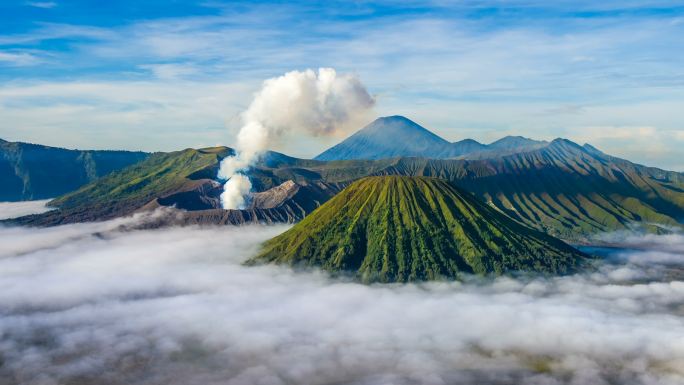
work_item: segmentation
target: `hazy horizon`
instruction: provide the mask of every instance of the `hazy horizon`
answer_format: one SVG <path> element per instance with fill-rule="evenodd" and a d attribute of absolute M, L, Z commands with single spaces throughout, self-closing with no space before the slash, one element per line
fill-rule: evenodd
<path fill-rule="evenodd" d="M 143 150 L 104 147 L 100 148 L 78 148 L 65 146 L 67 147 L 60 147 L 73 150 L 106 150 L 139 151 L 145 151 Z M 342 141 L 355 133 L 357 131 L 352 131 L 347 135 L 340 137 L 335 137 L 334 140 Z M 523 136 L 521 135 L 506 135 L 500 138 L 497 138 L 489 142 L 480 142 L 483 144 L 490 144 L 507 136 Z M 527 138 L 530 139 L 551 141 L 555 139 L 569 139 L 567 138 L 556 137 L 551 139 Z M 307 159 L 312 159 L 320 153 L 316 153 L 309 156 L 300 156 L 300 158 Z M 579 145 L 583 145 L 587 144 L 591 145 L 599 150 L 606 152 L 601 148 L 591 143 L 581 143 L 580 141 Z M 666 170 L 680 172 L 684 172 L 684 165 L 682 169 L 664 169 Z M 234 145 L 216 144 L 217 145 L 207 147 L 224 146 L 234 148 Z M 189 147 L 183 147 L 169 151 L 179 151 Z M 40 145 L 49 145 L 45 143 L 34 143 L 28 142 L 28 143 Z M 152 150 L 147 152 L 166 152 L 161 150 Z M 659 167 L 651 164 L 644 164 L 645 166 L 654 167 Z M 294 156 L 292 153 L 283 152 L 285 155 Z M 311 138 L 301 137 L 299 140 L 306 140 Z M 458 140 L 471 139 L 473 138 L 463 138 Z M 332 142 L 331 147 L 338 143 Z M 197 149 L 206 147 L 194 147 Z M 613 155 L 615 154 L 608 153 L 608 155 Z M 628 159 L 626 159 L 632 161 L 634 160 Z M 18 142 L 23 142 L 19 140 Z"/>

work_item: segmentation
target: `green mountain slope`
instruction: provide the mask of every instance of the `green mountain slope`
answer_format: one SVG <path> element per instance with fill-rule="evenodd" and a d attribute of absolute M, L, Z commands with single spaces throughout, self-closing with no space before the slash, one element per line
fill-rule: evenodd
<path fill-rule="evenodd" d="M 18 142 L 9 142 L 0 140 L 0 196 L 0 201 L 14 201 L 49 198 L 55 197 L 74 190 L 100 177 L 121 169 L 147 158 L 149 154 L 141 152 L 115 151 L 88 151 L 72 150 Z"/>
<path fill-rule="evenodd" d="M 434 178 L 406 177 L 367 177 L 352 184 L 305 218 L 291 229 L 266 243 L 261 253 L 247 263 L 272 262 L 300 266 L 317 266 L 334 273 L 349 271 L 364 281 L 396 282 L 457 278 L 460 273 L 495 274 L 516 271 L 528 271 L 559 274 L 575 271 L 586 261 L 585 255 L 559 240 L 519 224 L 446 181 Z"/>
<path fill-rule="evenodd" d="M 437 177 L 452 181 L 502 212 L 527 225 L 565 239 L 580 240 L 599 232 L 627 229 L 636 224 L 658 231 L 671 226 L 680 226 L 684 221 L 684 174 L 639 165 L 604 154 L 590 146 L 580 146 L 567 140 L 557 139 L 543 147 L 520 153 L 484 159 L 468 160 L 409 158 L 398 158 L 373 161 L 350 161 L 318 162 L 293 160 L 279 163 L 276 167 L 260 166 L 253 171 L 267 184 L 281 184 L 283 179 L 316 180 L 346 184 L 366 175 L 397 175 Z"/>
<path fill-rule="evenodd" d="M 503 212 L 525 224 L 567 239 L 576 239 L 593 233 L 626 229 L 636 224 L 652 227 L 656 225 L 662 227 L 679 226 L 684 216 L 684 179 L 681 174 L 638 165 L 602 154 L 593 153 L 567 140 L 556 140 L 546 147 L 535 151 L 494 159 L 459 163 L 415 160 L 403 160 L 379 173 L 382 174 L 437 176 L 453 181 Z"/>
<path fill-rule="evenodd" d="M 60 209 L 45 213 L 9 220 L 15 224 L 45 226 L 69 223 L 102 220 L 133 214 L 137 211 L 162 207 L 174 207 L 181 210 L 167 211 L 163 214 L 159 214 L 155 220 L 146 220 L 146 226 L 153 226 L 197 224 L 201 225 L 226 224 L 293 222 L 301 219 L 340 190 L 340 186 L 319 181 L 301 184 L 289 182 L 279 186 L 263 188 L 264 192 L 255 194 L 252 205 L 246 210 L 221 210 L 219 198 L 223 186 L 215 180 L 221 159 L 233 153 L 232 149 L 225 147 L 198 149 L 188 149 L 175 152 L 154 154 L 144 161 L 125 169 L 111 174 L 70 193 L 53 200 L 48 204 Z"/>
<path fill-rule="evenodd" d="M 216 174 L 220 159 L 233 152 L 230 148 L 221 147 L 197 150 L 191 149 L 167 153 L 155 153 L 145 160 L 127 168 L 110 174 L 73 192 L 69 193 L 51 201 L 49 205 L 60 209 L 33 217 L 36 221 L 29 221 L 28 224 L 53 224 L 94 220 L 102 220 L 129 214 L 149 203 L 157 198 L 197 188 L 208 183 Z"/>
<path fill-rule="evenodd" d="M 654 231 L 680 226 L 684 219 L 684 174 L 639 165 L 607 155 L 588 145 L 582 146 L 559 138 L 539 148 L 519 153 L 476 160 L 401 158 L 374 160 L 319 161 L 299 159 L 272 152 L 268 153 L 249 172 L 255 191 L 265 191 L 292 180 L 303 188 L 288 201 L 279 202 L 278 207 L 251 207 L 255 209 L 268 208 L 269 212 L 225 215 L 219 212 L 195 213 L 198 223 L 241 223 L 256 218 L 267 221 L 298 220 L 329 199 L 342 188 L 363 177 L 377 175 L 429 176 L 445 179 L 472 193 L 482 201 L 522 223 L 563 239 L 582 241 L 599 232 L 626 229 L 636 224 Z M 28 223 L 42 225 L 103 219 L 129 214 L 154 201 L 161 205 L 196 211 L 217 209 L 220 189 L 215 180 L 220 159 L 233 151 L 222 147 L 213 149 L 187 150 L 164 154 L 155 154 L 145 161 L 110 175 L 54 201 L 59 210 L 33 217 Z"/>

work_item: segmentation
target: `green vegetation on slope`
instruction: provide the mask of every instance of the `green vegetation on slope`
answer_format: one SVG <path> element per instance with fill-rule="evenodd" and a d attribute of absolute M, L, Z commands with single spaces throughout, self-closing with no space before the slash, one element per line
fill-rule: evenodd
<path fill-rule="evenodd" d="M 564 239 L 581 240 L 600 232 L 627 229 L 636 224 L 655 230 L 659 227 L 680 226 L 684 216 L 684 178 L 682 174 L 639 165 L 604 154 L 590 146 L 581 146 L 566 140 L 558 139 L 544 147 L 516 154 L 493 157 L 489 159 L 466 160 L 411 158 L 398 158 L 373 161 L 348 161 L 320 162 L 293 160 L 279 163 L 275 167 L 265 164 L 253 171 L 266 183 L 276 185 L 296 175 L 298 181 L 316 180 L 346 184 L 366 175 L 398 175 L 435 177 L 452 181 L 498 210 L 527 225 Z"/>
<path fill-rule="evenodd" d="M 190 149 L 175 152 L 154 154 L 144 161 L 120 171 L 111 174 L 93 183 L 88 184 L 77 190 L 51 201 L 50 205 L 60 208 L 61 212 L 47 213 L 51 215 L 67 215 L 71 212 L 87 213 L 86 218 L 95 219 L 104 219 L 127 214 L 143 206 L 156 198 L 187 189 L 201 179 L 215 177 L 220 159 L 232 153 L 231 149 L 223 147 L 196 150 Z"/>
<path fill-rule="evenodd" d="M 372 175 L 396 175 L 436 177 L 450 181 L 473 194 L 488 205 L 526 225 L 564 239 L 582 241 L 599 232 L 627 229 L 636 224 L 654 231 L 680 226 L 684 216 L 684 178 L 682 174 L 638 165 L 604 154 L 590 146 L 579 146 L 567 140 L 556 140 L 543 147 L 519 153 L 474 160 L 399 158 L 375 160 L 322 161 L 298 159 L 270 152 L 249 172 L 255 191 L 263 191 L 291 180 L 303 185 L 335 187 L 317 189 L 313 204 L 306 204 L 304 195 L 298 195 L 299 201 L 292 205 L 300 217 L 332 197 L 341 188 L 361 178 Z M 111 175 L 55 201 L 56 206 L 69 209 L 44 214 L 31 219 L 30 223 L 43 225 L 103 219 L 125 215 L 155 199 L 192 187 L 194 182 L 208 183 L 215 178 L 220 159 L 230 153 L 229 148 L 201 149 L 153 155 L 151 159 Z M 201 196 L 208 190 L 199 188 L 192 198 L 206 203 L 217 197 Z M 207 208 L 206 204 L 181 204 L 177 206 L 192 210 Z"/>
<path fill-rule="evenodd" d="M 434 178 L 389 176 L 365 178 L 353 183 L 288 231 L 265 243 L 262 252 L 247 263 L 271 262 L 302 266 L 316 266 L 333 273 L 351 272 L 364 281 L 399 282 L 456 278 L 459 273 L 494 274 L 516 271 L 528 271 L 558 274 L 569 273 L 581 267 L 586 256 L 559 240 L 519 224 L 446 181 Z"/>
<path fill-rule="evenodd" d="M 141 152 L 115 151 L 88 151 L 72 150 L 18 142 L 9 142 L 0 140 L 0 196 L 0 201 L 13 201 L 52 198 L 67 193 L 114 171 L 119 170 L 147 158 L 149 154 Z"/>

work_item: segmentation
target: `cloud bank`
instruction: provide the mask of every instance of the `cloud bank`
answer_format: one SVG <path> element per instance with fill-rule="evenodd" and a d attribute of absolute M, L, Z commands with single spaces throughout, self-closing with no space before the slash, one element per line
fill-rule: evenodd
<path fill-rule="evenodd" d="M 50 199 L 44 200 L 29 201 L 15 202 L 0 202 L 0 220 L 14 218 L 27 215 L 42 213 L 53 209 L 45 206 Z"/>
<path fill-rule="evenodd" d="M 289 134 L 300 133 L 311 136 L 328 136 L 338 134 L 351 127 L 356 128 L 376 102 L 357 77 L 350 74 L 338 74 L 333 68 L 320 68 L 317 72 L 310 70 L 289 72 L 279 77 L 267 79 L 242 116 L 244 123 L 237 136 L 236 156 L 223 159 L 219 172 L 219 178 L 228 179 L 220 198 L 224 209 L 244 208 L 245 201 L 244 196 L 252 188 L 249 179 L 241 173 L 272 145 Z"/>
<path fill-rule="evenodd" d="M 239 263 L 254 253 L 260 242 L 287 229 L 283 226 L 192 228 L 134 231 L 120 230 L 138 219 L 128 219 L 92 224 L 41 229 L 5 228 L 0 230 L 0 384 L 106 383 L 111 384 L 331 384 L 614 384 L 681 384 L 684 377 L 684 255 L 677 264 L 652 262 L 649 269 L 630 261 L 640 251 L 614 257 L 594 273 L 555 279 L 474 279 L 460 283 L 368 286 L 329 279 L 319 272 L 296 272 L 276 266 L 243 267 Z"/>

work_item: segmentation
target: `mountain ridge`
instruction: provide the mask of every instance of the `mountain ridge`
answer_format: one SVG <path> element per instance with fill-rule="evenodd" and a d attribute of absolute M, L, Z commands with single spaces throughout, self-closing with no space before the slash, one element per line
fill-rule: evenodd
<path fill-rule="evenodd" d="M 142 152 L 121 151 L 113 150 L 74 150 L 29 143 L 17 142 L 11 142 L 0 139 L 0 197 L 0 201 L 19 201 L 23 200 L 52 198 L 77 189 L 82 186 L 114 171 L 122 169 L 147 158 L 150 154 Z"/>
<path fill-rule="evenodd" d="M 520 136 L 507 136 L 487 145 L 469 138 L 453 142 L 447 141 L 426 128 L 403 116 L 394 115 L 379 118 L 359 130 L 341 142 L 326 150 L 314 158 L 318 161 L 365 159 L 372 160 L 400 157 L 421 157 L 439 159 L 457 158 L 467 156 L 477 157 L 494 156 L 546 145 L 547 142 L 534 140 Z"/>
<path fill-rule="evenodd" d="M 268 194 L 271 198 L 257 201 L 270 203 L 241 212 L 226 213 L 219 206 L 220 183 L 215 180 L 220 160 L 233 151 L 224 147 L 158 154 L 139 164 L 114 173 L 52 202 L 59 210 L 15 221 L 24 224 L 42 225 L 99 220 L 129 214 L 145 208 L 177 206 L 182 211 L 185 223 L 226 223 L 298 221 L 349 184 L 363 177 L 377 175 L 397 175 L 438 177 L 452 182 L 503 213 L 526 225 L 564 239 L 584 242 L 598 232 L 630 229 L 635 225 L 660 233 L 670 228 L 681 228 L 684 221 L 684 174 L 640 165 L 605 154 L 589 145 L 582 146 L 565 139 L 556 139 L 541 147 L 505 155 L 479 159 L 460 159 L 396 158 L 372 160 L 347 160 L 327 161 L 300 159 L 269 151 L 248 172 L 256 193 L 265 192 L 291 180 L 298 191 L 291 196 L 273 191 Z M 163 170 L 173 176 L 172 183 L 156 184 L 156 176 Z M 161 168 L 155 159 L 166 156 L 171 166 Z M 186 171 L 172 172 L 177 166 Z"/>
<path fill-rule="evenodd" d="M 530 146 L 542 144 L 546 144 L 548 142 L 535 140 L 521 136 L 514 136 L 508 135 L 489 144 L 487 147 L 495 149 L 508 150 L 512 150 L 517 148 Z"/>

